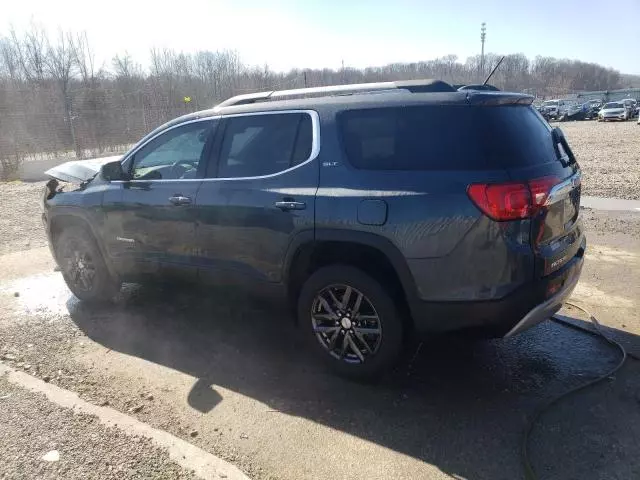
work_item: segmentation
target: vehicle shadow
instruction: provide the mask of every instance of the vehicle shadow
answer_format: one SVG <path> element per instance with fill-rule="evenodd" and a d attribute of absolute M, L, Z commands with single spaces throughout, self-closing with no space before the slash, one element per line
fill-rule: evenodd
<path fill-rule="evenodd" d="M 222 400 L 215 387 L 224 387 L 260 401 L 274 410 L 304 418 L 380 445 L 436 466 L 444 472 L 468 479 L 521 478 L 520 451 L 521 435 L 527 416 L 545 399 L 604 372 L 617 362 L 616 352 L 597 339 L 554 323 L 547 322 L 515 338 L 503 341 L 472 341 L 458 337 L 442 337 L 411 346 L 401 364 L 384 379 L 375 385 L 359 384 L 338 378 L 320 366 L 285 310 L 230 291 L 190 291 L 176 287 L 135 287 L 127 288 L 115 307 L 90 307 L 71 301 L 68 305 L 73 320 L 88 337 L 108 348 L 172 368 L 198 378 L 185 401 L 200 412 L 209 412 Z M 640 337 L 616 331 L 629 347 L 640 351 Z M 590 417 L 588 408 L 573 410 L 579 425 Z"/>

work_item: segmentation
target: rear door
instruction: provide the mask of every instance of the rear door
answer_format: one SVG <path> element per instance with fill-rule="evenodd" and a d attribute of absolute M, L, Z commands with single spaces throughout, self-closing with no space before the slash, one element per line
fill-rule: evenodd
<path fill-rule="evenodd" d="M 514 181 L 521 181 L 529 183 L 532 195 L 544 203 L 532 220 L 531 242 L 541 262 L 537 270 L 538 275 L 545 275 L 559 268 L 573 257 L 578 248 L 582 233 L 579 218 L 579 211 L 581 188 L 581 171 L 566 140 L 560 129 L 553 129 L 532 107 L 523 105 L 483 107 L 481 114 L 486 148 L 489 157 L 502 164 Z"/>
<path fill-rule="evenodd" d="M 105 199 L 106 224 L 108 233 L 106 244 L 110 255 L 124 273 L 164 273 L 175 274 L 191 279 L 196 279 L 197 269 L 194 254 L 196 244 L 195 225 L 195 200 L 204 175 L 207 157 L 211 150 L 215 121 L 207 119 L 179 125 L 166 130 L 143 145 L 129 157 L 125 164 L 131 175 L 131 181 L 120 182 L 120 190 L 111 192 Z"/>
<path fill-rule="evenodd" d="M 318 184 L 318 165 L 314 160 L 319 152 L 319 121 L 316 111 L 287 111 L 258 113 L 223 117 L 221 133 L 214 147 L 214 158 L 197 198 L 197 248 L 202 276 L 217 283 L 233 283 L 249 281 L 280 282 L 286 253 L 294 237 L 302 232 L 313 235 L 316 193 Z"/>

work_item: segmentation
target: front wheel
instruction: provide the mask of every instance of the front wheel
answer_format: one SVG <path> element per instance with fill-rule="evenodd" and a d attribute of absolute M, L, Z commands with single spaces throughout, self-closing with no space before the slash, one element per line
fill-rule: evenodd
<path fill-rule="evenodd" d="M 395 303 L 383 285 L 357 268 L 343 265 L 335 265 L 319 269 L 305 282 L 298 300 L 298 320 L 313 348 L 322 360 L 338 374 L 356 379 L 365 380 L 378 376 L 391 367 L 397 359 L 401 351 L 403 336 L 403 323 Z"/>
<path fill-rule="evenodd" d="M 85 229 L 81 227 L 70 227 L 63 230 L 56 240 L 54 246 L 58 263 L 67 286 L 76 297 L 85 302 L 102 302 L 111 300 L 120 289 L 120 282 L 113 278 L 107 267 L 100 251 L 92 235 Z"/>

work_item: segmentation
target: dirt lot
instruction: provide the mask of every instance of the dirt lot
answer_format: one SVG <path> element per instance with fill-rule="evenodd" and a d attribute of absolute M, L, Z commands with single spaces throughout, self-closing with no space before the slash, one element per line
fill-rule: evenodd
<path fill-rule="evenodd" d="M 617 362 L 616 353 L 600 341 L 549 322 L 507 341 L 470 342 L 455 338 L 439 338 L 409 352 L 397 370 L 380 385 L 368 386 L 343 381 L 324 371 L 307 353 L 284 313 L 230 292 L 129 286 L 116 305 L 106 308 L 81 306 L 68 292 L 46 249 L 37 204 L 41 184 L 5 184 L 0 187 L 0 354 L 9 365 L 73 391 L 89 402 L 110 406 L 178 436 L 239 466 L 254 479 L 300 480 L 322 478 L 368 479 L 415 478 L 522 479 L 518 448 L 525 418 L 546 398 L 607 370 Z M 640 458 L 636 455 L 640 437 L 640 364 L 630 362 L 613 380 L 567 400 L 541 419 L 532 436 L 532 459 L 542 478 L 640 478 Z M 640 354 L 640 215 L 583 210 L 589 241 L 586 265 L 574 298 L 592 310 L 628 348 Z M 584 128 L 624 128 L 628 125 L 593 125 Z M 73 449 L 63 454 L 83 462 Z M 31 454 L 25 444 L 23 455 Z M 28 432 L 27 422 L 19 427 Z"/>
<path fill-rule="evenodd" d="M 623 122 L 612 122 L 600 123 L 596 121 L 582 121 L 554 124 L 562 128 L 582 168 L 583 174 L 583 195 L 631 199 L 640 199 L 640 126 L 635 121 Z"/>

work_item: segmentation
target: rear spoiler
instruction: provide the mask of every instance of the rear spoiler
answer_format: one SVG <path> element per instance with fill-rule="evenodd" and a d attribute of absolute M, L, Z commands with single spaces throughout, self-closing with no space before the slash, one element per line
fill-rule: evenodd
<path fill-rule="evenodd" d="M 530 105 L 534 102 L 534 97 L 530 95 L 515 93 L 511 93 L 499 91 L 489 91 L 467 90 L 463 90 L 463 92 L 467 93 L 467 102 L 472 105 Z"/>

